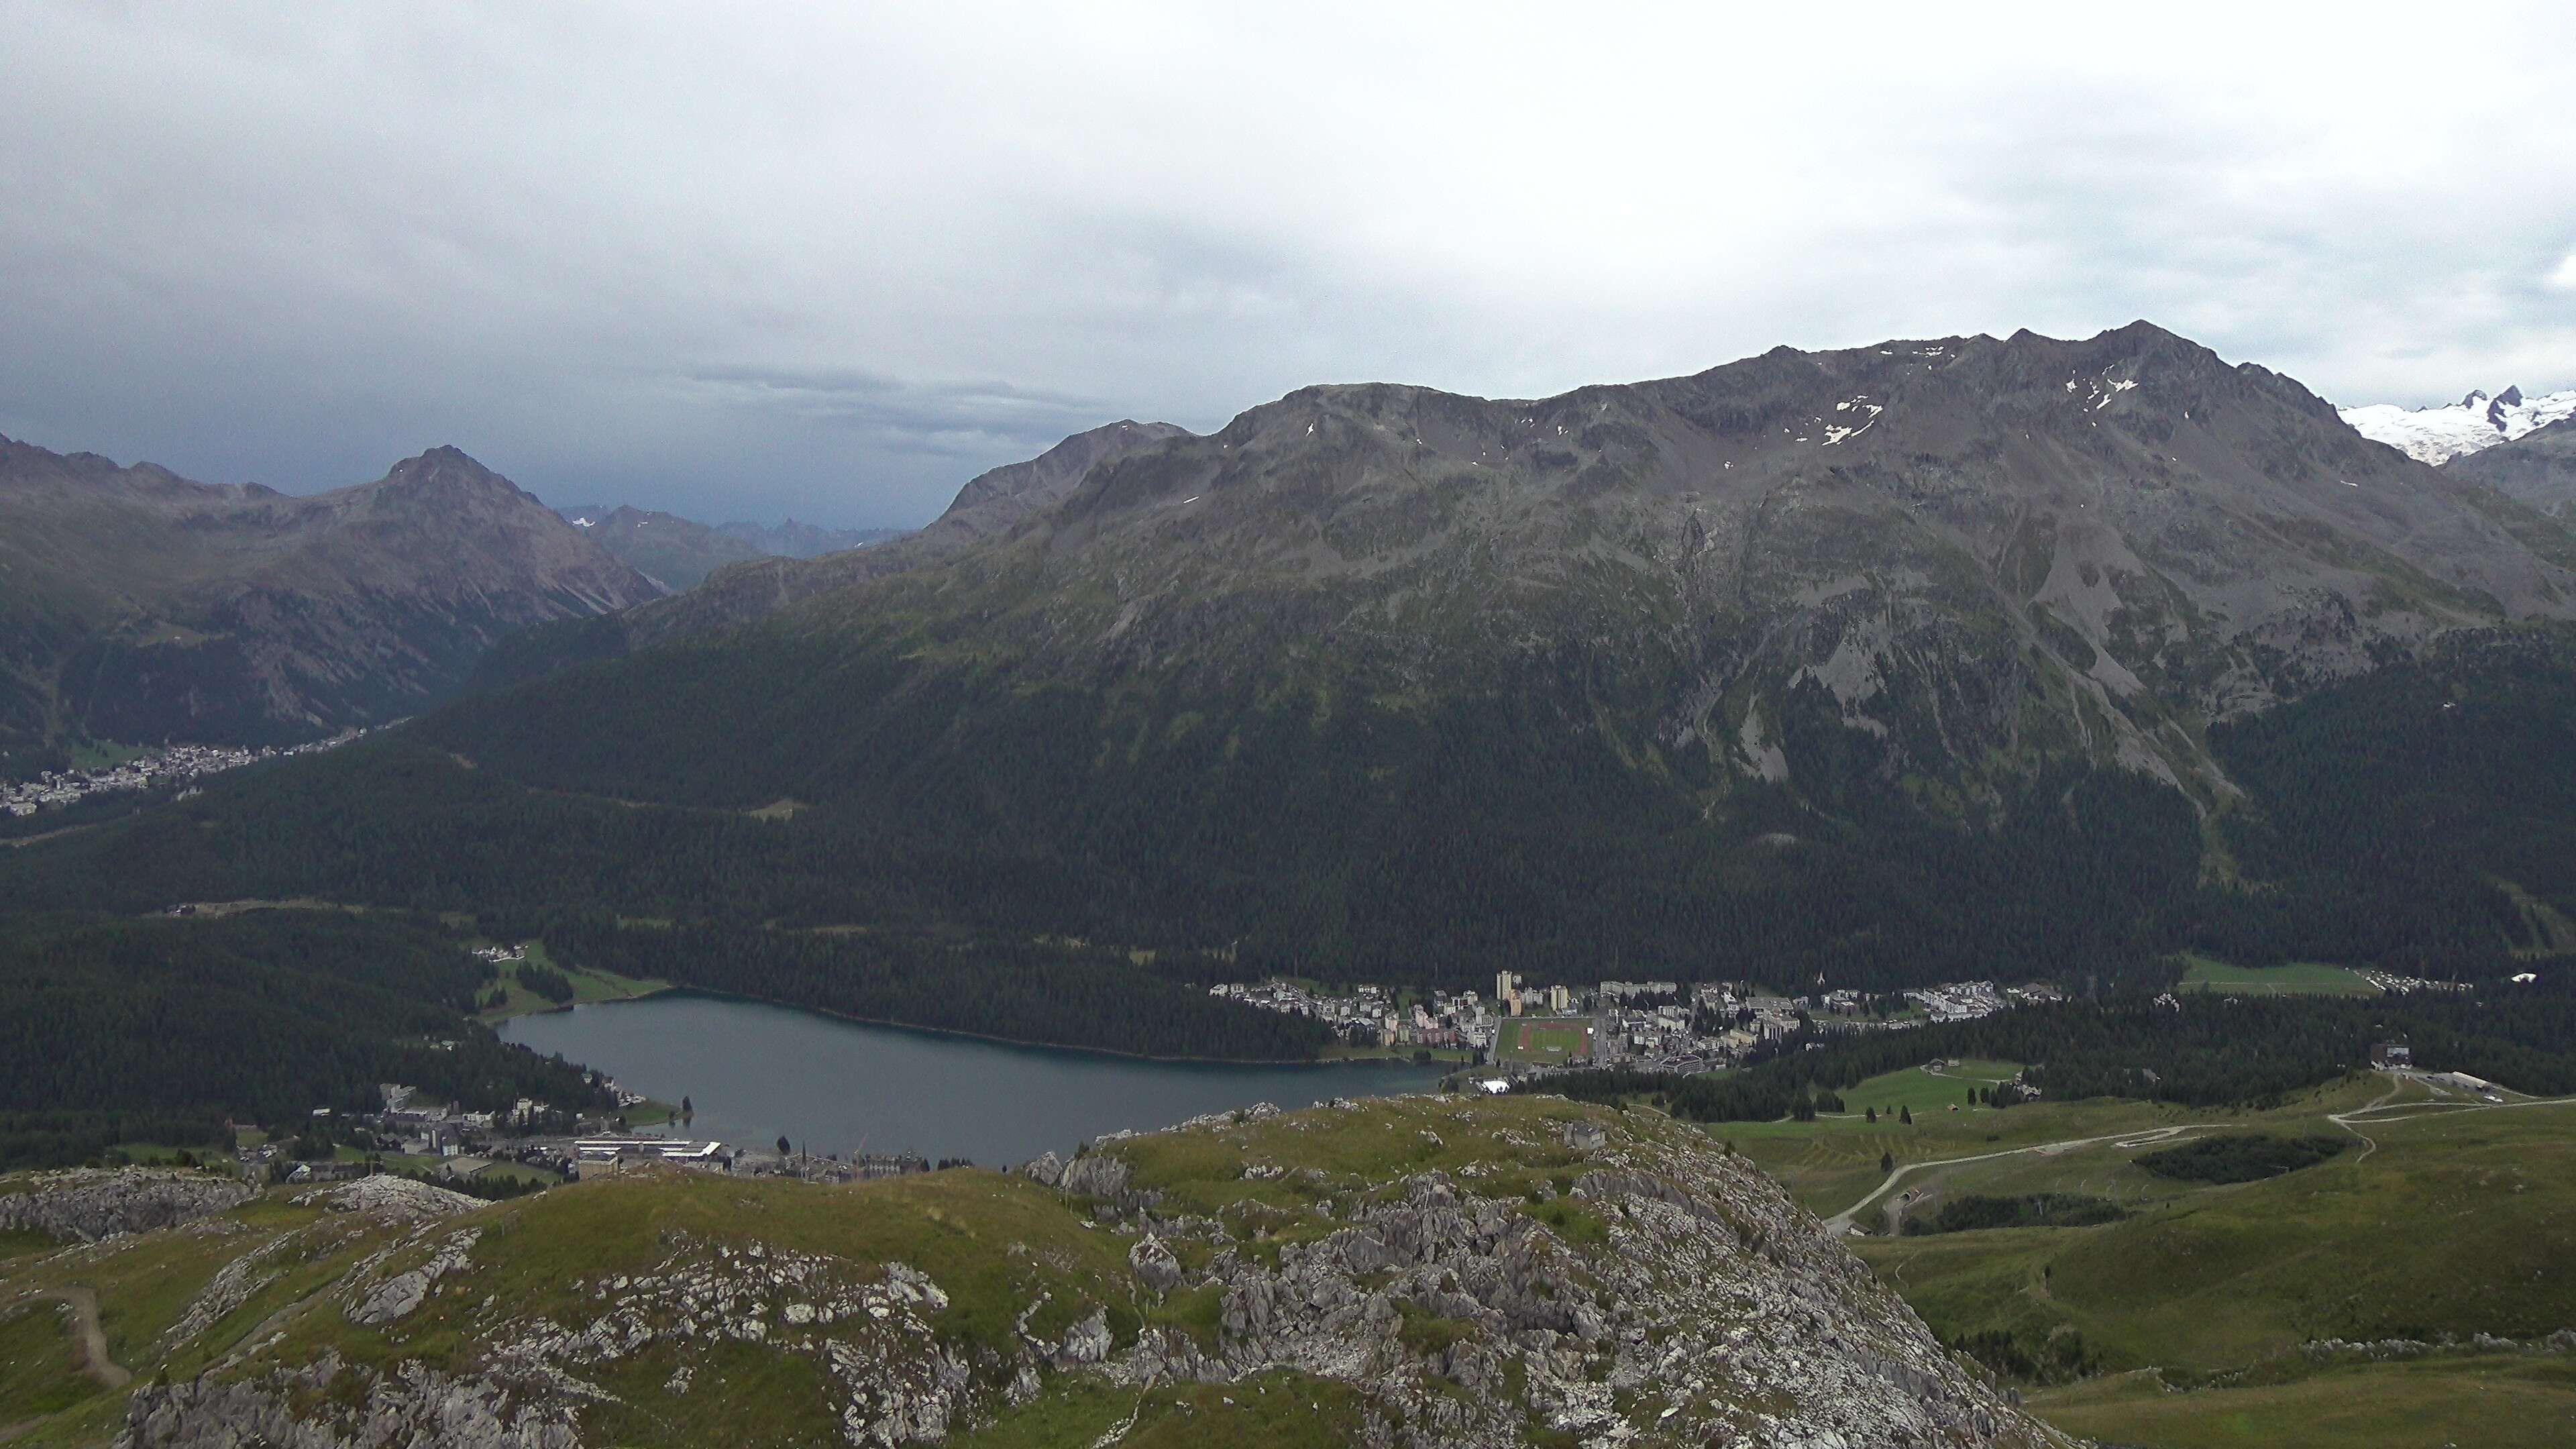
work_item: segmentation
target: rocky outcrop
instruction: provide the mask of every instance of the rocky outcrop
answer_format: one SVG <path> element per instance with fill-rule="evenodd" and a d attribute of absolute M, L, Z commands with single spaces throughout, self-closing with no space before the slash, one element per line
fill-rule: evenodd
<path fill-rule="evenodd" d="M 1109 1198 L 1127 1190 L 1131 1172 L 1124 1160 L 1106 1153 L 1094 1152 L 1078 1157 L 1064 1168 L 1057 1184 L 1066 1192 L 1086 1197 Z"/>
<path fill-rule="evenodd" d="M 399 1377 L 385 1377 L 327 1354 L 309 1366 L 237 1383 L 206 1378 L 148 1386 L 132 1395 L 119 1445 L 143 1449 L 389 1449 L 574 1449 L 581 1443 L 568 1406 L 516 1397 L 495 1380 L 454 1378 L 430 1367 L 409 1364 Z"/>
<path fill-rule="evenodd" d="M 1146 1391 L 1160 1384 L 1331 1381 L 1360 1406 L 1356 1440 L 1385 1449 L 1474 1449 L 1526 1443 L 2033 1449 L 2062 1442 L 1941 1348 L 1906 1307 L 1772 1181 L 1685 1125 L 1596 1113 L 1543 1099 L 1412 1098 L 1291 1114 L 1226 1114 L 1192 1125 L 1186 1151 L 1121 1136 L 1054 1171 L 1075 1204 L 1002 1176 L 925 1182 L 931 1232 L 969 1235 L 979 1246 L 943 1271 L 685 1229 L 653 1207 L 623 1220 L 659 1224 L 650 1267 L 549 1280 L 542 1306 L 504 1301 L 524 1276 L 498 1265 L 536 1220 L 372 1222 L 374 1248 L 332 1291 L 342 1317 L 388 1344 L 438 1344 L 430 1358 L 233 1358 L 205 1379 L 138 1392 L 121 1443 L 134 1449 L 270 1444 L 301 1449 L 567 1449 L 625 1432 L 594 1410 L 663 1412 L 633 1396 L 640 1365 L 674 1402 L 725 1390 L 747 1355 L 800 1358 L 830 1417 L 813 1428 L 857 1449 L 941 1442 L 1054 1392 Z M 850 1199 L 891 1209 L 906 1186 L 886 1183 Z M 574 1192 L 655 1193 L 643 1175 Z M 1386 1157 L 1454 1165 L 1352 1172 Z M 743 1199 L 748 1223 L 785 1203 Z"/>
<path fill-rule="evenodd" d="M 1182 1266 L 1169 1248 L 1157 1238 L 1149 1234 L 1140 1240 L 1129 1252 L 1128 1261 L 1140 1284 L 1156 1295 L 1167 1293 L 1181 1282 L 1183 1275 Z"/>
<path fill-rule="evenodd" d="M 293 1199 L 298 1205 L 327 1207 L 334 1211 L 362 1213 L 391 1221 L 429 1221 L 471 1211 L 484 1205 L 479 1199 L 427 1183 L 392 1175 L 377 1175 L 299 1194 Z"/>
<path fill-rule="evenodd" d="M 240 1205 L 255 1195 L 252 1187 L 236 1179 L 192 1171 L 132 1167 L 121 1169 L 72 1169 L 40 1174 L 30 1179 L 31 1191 L 0 1195 L 0 1230 L 31 1230 L 69 1241 L 89 1242 L 121 1234 L 168 1228 Z"/>

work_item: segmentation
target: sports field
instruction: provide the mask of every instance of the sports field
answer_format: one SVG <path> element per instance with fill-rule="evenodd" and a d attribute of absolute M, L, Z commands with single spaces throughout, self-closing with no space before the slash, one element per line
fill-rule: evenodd
<path fill-rule="evenodd" d="M 1587 1018 L 1522 1018 L 1506 1021 L 1498 1039 L 1498 1054 L 1502 1059 L 1560 1063 L 1589 1057 L 1592 1050 L 1592 1024 Z"/>
<path fill-rule="evenodd" d="M 2379 990 L 2350 969 L 2322 963 L 2295 963 L 2274 967 L 2254 968 L 2240 967 L 2187 952 L 2183 989 L 2213 991 L 2235 995 L 2321 994 L 2344 995 L 2376 995 Z"/>

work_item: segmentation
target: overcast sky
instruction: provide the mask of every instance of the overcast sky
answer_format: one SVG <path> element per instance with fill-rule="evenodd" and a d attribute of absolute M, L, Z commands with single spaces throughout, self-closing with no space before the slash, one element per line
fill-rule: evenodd
<path fill-rule="evenodd" d="M 2470 388 L 2576 386 L 2576 6 L 2389 9 L 2050 5 L 1960 22 L 1953 7 L 1500 5 L 669 6 L 0 6 L 0 433 L 299 492 L 376 478 L 393 459 L 451 441 L 555 503 L 632 501 L 707 517 L 909 526 L 934 515 L 964 478 L 1102 420 L 1157 417 L 1201 429 L 1310 381 L 1401 380 L 1498 397 L 1693 371 L 1783 343 L 1810 348 L 1985 331 L 2085 335 L 2142 316 L 2296 376 L 2339 403 L 2448 401 Z"/>

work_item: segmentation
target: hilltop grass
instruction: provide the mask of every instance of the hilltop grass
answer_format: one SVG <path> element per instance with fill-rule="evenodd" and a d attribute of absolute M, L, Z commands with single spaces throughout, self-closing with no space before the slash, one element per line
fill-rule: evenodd
<path fill-rule="evenodd" d="M 729 1244 L 834 1257 L 862 1278 L 898 1260 L 928 1272 L 952 1296 L 934 1326 L 967 1353 L 1015 1345 L 1019 1313 L 1043 1298 L 1026 1331 L 1054 1338 L 1100 1303 L 1121 1338 L 1152 1320 L 1214 1345 L 1222 1295 L 1202 1290 L 1143 1306 L 1133 1297 L 1125 1235 L 1087 1224 L 1084 1204 L 1021 1176 L 966 1169 L 837 1187 L 646 1167 L 483 1208 L 451 1221 L 480 1228 L 471 1297 L 433 1295 L 421 1309 L 388 1326 L 354 1325 L 330 1290 L 360 1258 L 390 1247 L 389 1274 L 422 1260 L 444 1235 L 293 1202 L 301 1190 L 272 1190 L 198 1228 L 117 1240 L 94 1251 L 15 1266 L 10 1289 L 94 1288 L 113 1357 L 140 1378 L 193 1376 L 248 1348 L 248 1364 L 309 1362 L 326 1351 L 355 1366 L 383 1369 L 409 1359 L 451 1372 L 474 1368 L 493 1340 L 495 1320 L 575 1322 L 596 1309 L 595 1284 Z M 1223 1214 L 1259 1236 L 1255 1253 L 1334 1230 L 1322 1198 L 1387 1192 L 1413 1171 L 1499 1165 L 1479 1190 L 1515 1194 L 1569 1237 L 1597 1237 L 1603 1225 L 1565 1196 L 1582 1159 L 1561 1143 L 1564 1122 L 1606 1109 L 1536 1098 L 1369 1100 L 1339 1111 L 1128 1140 L 1113 1148 L 1170 1203 Z M 1114 1391 L 1079 1376 L 1051 1376 L 1039 1399 L 954 1442 L 996 1449 L 1089 1444 L 1134 1413 L 1125 1445 L 1233 1444 L 1299 1449 L 1350 1442 L 1362 1432 L 1360 1395 L 1284 1372 L 1241 1383 Z M 678 1361 L 658 1345 L 602 1370 L 600 1386 L 631 1407 L 600 1403 L 587 1429 L 606 1442 L 652 1446 L 805 1443 L 831 1431 L 834 1405 L 810 1358 L 704 1344 L 695 1387 L 683 1396 L 661 1391 Z M 0 1426 L 33 1422 L 16 1444 L 90 1443 L 114 1436 L 124 1399 L 75 1374 L 51 1317 L 0 1317 Z M 195 1336 L 179 1341 L 171 1331 L 223 1264 L 257 1247 L 270 1280 Z M 1410 1304 L 1408 1332 L 1432 1339 L 1455 1326 Z M 1315 1171 L 1245 1179 L 1244 1166 L 1272 1162 Z"/>
<path fill-rule="evenodd" d="M 1164 1191 L 1168 1206 L 1213 1214 L 1259 1210 L 1282 1215 L 1279 1230 L 1326 1232 L 1339 1225 L 1314 1205 L 1333 1193 L 1435 1169 L 1453 1172 L 1474 1162 L 1498 1169 L 1479 1179 L 1479 1191 L 1495 1195 L 1534 1193 L 1543 1181 L 1559 1194 L 1569 1187 L 1583 1157 L 1562 1142 L 1564 1125 L 1579 1118 L 1606 1116 L 1607 1110 L 1545 1096 L 1512 1096 L 1477 1100 L 1441 1099 L 1438 1109 L 1426 1111 L 1419 1099 L 1367 1099 L 1324 1117 L 1248 1121 L 1228 1131 L 1159 1134 L 1116 1144 L 1118 1153 L 1132 1165 L 1136 1187 Z M 1277 1162 L 1304 1164 L 1301 1172 L 1274 1178 L 1244 1177 L 1245 1167 Z"/>
<path fill-rule="evenodd" d="M 2186 968 L 2181 988 L 2242 995 L 2338 995 L 2371 996 L 2380 994 L 2378 988 L 2348 968 L 2325 963 L 2305 962 L 2258 968 L 2237 966 L 2194 953 L 2183 953 Z"/>

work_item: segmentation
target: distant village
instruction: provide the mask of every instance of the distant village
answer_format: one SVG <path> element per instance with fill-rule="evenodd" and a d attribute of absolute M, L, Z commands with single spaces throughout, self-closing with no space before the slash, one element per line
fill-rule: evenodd
<path fill-rule="evenodd" d="M 1749 982 L 1602 981 L 1593 986 L 1540 985 L 1500 972 L 1490 1001 L 1474 991 L 1419 994 L 1364 984 L 1337 995 L 1285 979 L 1214 985 L 1210 994 L 1263 1009 L 1311 1017 L 1326 1024 L 1344 1044 L 1358 1048 L 1462 1052 L 1470 1062 L 1525 1074 L 1597 1066 L 1687 1074 L 1736 1065 L 1762 1048 L 1804 1031 L 1827 1033 L 1901 1029 L 1932 1023 L 1970 1020 L 2023 1004 L 2061 999 L 2046 985 L 1999 987 L 1991 981 L 1958 982 L 1871 998 L 1846 989 L 1792 997 L 1762 993 Z M 1513 1022 L 1576 1029 L 1586 1045 L 1578 1050 L 1563 1040 L 1531 1048 L 1514 1032 Z"/>
<path fill-rule="evenodd" d="M 0 784 L 0 811 L 17 818 L 36 814 L 39 810 L 69 806 L 93 795 L 174 785 L 185 786 L 195 779 L 263 761 L 330 749 L 367 734 L 360 728 L 329 739 L 285 747 L 265 746 L 256 748 L 187 744 L 169 746 L 158 752 L 98 770 L 43 771 L 33 780 Z"/>

